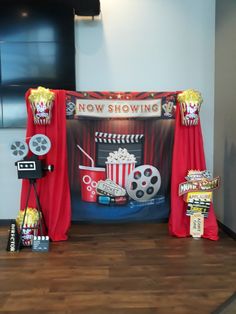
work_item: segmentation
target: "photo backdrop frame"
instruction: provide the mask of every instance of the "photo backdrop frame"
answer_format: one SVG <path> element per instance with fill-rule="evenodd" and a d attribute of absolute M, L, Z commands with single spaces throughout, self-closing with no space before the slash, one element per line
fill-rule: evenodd
<path fill-rule="evenodd" d="M 53 174 L 39 181 L 38 186 L 43 211 L 51 240 L 56 241 L 66 240 L 71 222 L 71 199 L 69 181 L 67 151 L 67 141 L 66 116 L 68 120 L 73 119 L 73 110 L 66 112 L 66 105 L 68 102 L 73 103 L 73 99 L 78 98 L 86 94 L 89 100 L 96 99 L 101 92 L 77 92 L 61 90 L 52 90 L 55 94 L 55 103 L 53 107 L 52 118 L 51 124 L 46 126 L 34 125 L 33 118 L 28 98 L 30 91 L 29 89 L 26 94 L 26 103 L 28 115 L 26 138 L 38 133 L 47 135 L 50 139 L 53 147 L 47 156 L 47 164 L 55 164 L 55 170 Z M 189 223 L 189 217 L 185 215 L 186 209 L 186 205 L 181 197 L 178 196 L 178 189 L 179 183 L 184 181 L 185 176 L 189 169 L 206 170 L 203 142 L 200 120 L 198 125 L 190 126 L 186 126 L 182 125 L 181 120 L 179 104 L 177 100 L 175 115 L 175 126 L 171 173 L 171 209 L 169 219 L 169 231 L 171 235 L 178 237 L 185 237 L 190 236 Z M 203 237 L 213 240 L 218 240 L 218 229 L 213 207 L 212 205 L 209 211 L 209 215 L 205 222 Z M 141 97 L 152 94 L 165 96 L 178 95 L 179 92 L 165 92 L 161 93 L 153 92 L 142 92 L 135 95 Z M 22 210 L 25 202 L 27 187 L 27 183 L 23 180 L 21 196 L 21 208 Z M 35 207 L 34 200 L 30 197 L 30 206 Z M 125 98 L 129 93 L 122 92 Z M 168 108 L 164 112 L 168 115 Z"/>

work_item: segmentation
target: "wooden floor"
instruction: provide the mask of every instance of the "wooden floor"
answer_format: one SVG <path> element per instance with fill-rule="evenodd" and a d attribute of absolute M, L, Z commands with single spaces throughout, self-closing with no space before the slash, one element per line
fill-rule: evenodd
<path fill-rule="evenodd" d="M 121 314 L 132 313 L 137 314 L 155 313 L 204 314 L 211 313 L 236 291 L 236 242 L 222 233 L 218 242 L 203 239 L 197 240 L 190 238 L 179 239 L 170 237 L 167 231 L 167 224 L 126 224 L 124 225 L 75 225 L 71 227 L 69 241 L 50 244 L 50 253 L 34 253 L 26 248 L 17 253 L 10 253 L 5 251 L 7 240 L 8 232 L 6 227 L 0 227 L 0 313 L 64 313 Z"/>

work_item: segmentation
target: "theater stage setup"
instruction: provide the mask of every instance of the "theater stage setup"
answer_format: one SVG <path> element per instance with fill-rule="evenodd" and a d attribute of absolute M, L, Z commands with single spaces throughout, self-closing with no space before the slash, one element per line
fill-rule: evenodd
<path fill-rule="evenodd" d="M 218 179 L 213 179 L 206 168 L 203 141 L 199 113 L 202 101 L 201 94 L 194 90 L 167 92 L 96 92 L 88 91 L 78 92 L 62 90 L 50 90 L 40 87 L 36 89 L 29 89 L 25 95 L 28 117 L 27 122 L 26 143 L 31 145 L 33 152 L 37 153 L 37 145 L 43 147 L 42 136 L 50 140 L 50 148 L 46 153 L 35 157 L 45 165 L 52 165 L 55 170 L 51 172 L 42 170 L 43 174 L 35 183 L 44 223 L 44 233 L 53 241 L 67 240 L 71 221 L 91 223 L 160 222 L 168 221 L 169 232 L 170 236 L 181 237 L 195 236 L 214 240 L 218 240 L 218 229 L 211 198 L 212 190 L 218 186 Z M 29 192 L 30 179 L 22 179 L 20 214 L 25 213 L 26 208 L 31 209 L 39 207 L 33 189 Z M 23 160 L 29 160 L 35 154 L 30 151 Z M 29 143 L 32 137 L 38 138 L 39 144 Z"/>

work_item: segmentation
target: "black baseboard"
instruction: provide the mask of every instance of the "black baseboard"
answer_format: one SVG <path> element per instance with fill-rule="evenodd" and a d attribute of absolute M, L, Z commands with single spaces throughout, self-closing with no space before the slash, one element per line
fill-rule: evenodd
<path fill-rule="evenodd" d="M 236 240 L 236 233 L 232 230 L 226 226 L 218 220 L 217 221 L 220 228 L 221 229 L 228 235 L 235 240 Z"/>
<path fill-rule="evenodd" d="M 125 225 L 130 224 L 148 224 L 152 223 L 153 224 L 158 223 L 156 224 L 163 223 L 168 223 L 168 218 L 164 218 L 160 219 L 151 221 L 114 221 L 116 220 L 108 221 L 100 221 L 102 220 L 96 221 L 83 221 L 72 219 L 71 224 L 74 225 L 90 225 L 95 224 L 93 225 L 100 224 L 108 225 L 111 224 L 116 225 L 121 224 Z"/>
<path fill-rule="evenodd" d="M 102 222 L 93 222 L 81 221 L 73 220 L 72 219 L 71 224 L 75 225 L 90 224 L 96 224 L 101 223 L 102 225 Z M 0 226 L 9 226 L 13 219 L 0 219 Z M 168 221 L 168 219 L 164 218 L 157 221 L 151 222 L 154 223 L 167 223 Z M 140 221 L 138 222 L 128 222 L 125 224 L 130 223 L 151 223 L 149 222 L 144 222 Z M 114 221 L 112 222 L 107 222 L 103 224 L 109 224 L 114 223 L 112 224 L 116 224 L 118 223 Z M 117 222 L 120 223 L 122 222 Z"/>
<path fill-rule="evenodd" d="M 10 226 L 10 222 L 11 223 L 13 219 L 0 219 L 0 226 Z"/>
<path fill-rule="evenodd" d="M 228 235 L 235 240 L 236 240 L 236 233 L 222 223 L 218 220 L 217 221 L 220 229 Z M 90 222 L 80 221 L 72 220 L 71 223 L 73 225 L 80 225 L 89 224 L 96 224 L 99 222 Z M 13 219 L 0 219 L 0 226 L 9 226 Z M 158 223 L 167 223 L 168 221 L 168 219 L 162 219 L 157 222 Z M 111 224 L 112 222 L 108 222 L 110 223 L 105 223 L 107 224 Z M 112 223 L 114 223 L 115 225 L 115 222 Z M 143 222 L 138 222 L 141 223 Z M 100 223 L 102 223 L 101 221 Z M 144 221 L 143 223 L 145 223 Z M 146 223 L 148 223 L 147 221 Z"/>

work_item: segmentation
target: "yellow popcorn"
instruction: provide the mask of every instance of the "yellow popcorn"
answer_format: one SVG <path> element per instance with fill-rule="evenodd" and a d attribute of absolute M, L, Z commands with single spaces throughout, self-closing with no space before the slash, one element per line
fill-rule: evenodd
<path fill-rule="evenodd" d="M 24 226 L 34 226 L 38 223 L 40 216 L 39 218 L 39 213 L 36 208 L 33 208 L 27 207 L 26 215 L 25 217 Z M 20 210 L 18 213 L 16 220 L 18 227 L 22 227 L 21 226 L 23 222 L 23 221 L 25 210 Z"/>
<path fill-rule="evenodd" d="M 203 100 L 201 93 L 193 89 L 189 89 L 182 92 L 183 93 L 178 94 L 178 101 L 181 103 L 185 103 L 190 102 L 202 104 Z"/>
<path fill-rule="evenodd" d="M 48 89 L 40 86 L 36 89 L 32 89 L 30 94 L 28 98 L 31 103 L 38 103 L 43 102 L 45 103 L 53 101 L 55 98 L 55 94 Z"/>

